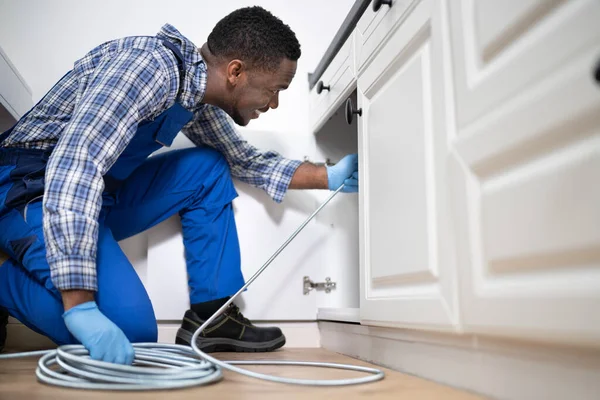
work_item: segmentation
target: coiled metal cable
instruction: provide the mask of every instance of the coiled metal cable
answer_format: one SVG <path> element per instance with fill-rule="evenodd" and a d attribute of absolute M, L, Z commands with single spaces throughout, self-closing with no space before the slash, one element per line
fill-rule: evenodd
<path fill-rule="evenodd" d="M 250 279 L 247 283 L 201 326 L 194 333 L 191 340 L 191 347 L 174 344 L 148 343 L 134 343 L 135 357 L 133 365 L 122 365 L 89 359 L 89 352 L 81 345 L 65 345 L 53 350 L 0 355 L 0 360 L 5 359 L 40 356 L 36 373 L 38 380 L 47 384 L 70 388 L 96 390 L 115 390 L 132 391 L 186 388 L 216 382 L 222 379 L 222 368 L 251 377 L 274 382 L 301 385 L 326 386 L 338 386 L 359 384 L 376 381 L 384 378 L 384 373 L 378 369 L 345 364 L 296 361 L 221 361 L 201 351 L 198 347 L 196 341 L 201 332 L 231 304 L 267 267 L 312 219 L 343 189 L 344 184 L 326 199 Z M 259 373 L 241 368 L 235 365 L 290 365 L 332 368 L 356 371 L 371 374 L 360 378 L 328 380 L 318 380 L 286 378 Z"/>

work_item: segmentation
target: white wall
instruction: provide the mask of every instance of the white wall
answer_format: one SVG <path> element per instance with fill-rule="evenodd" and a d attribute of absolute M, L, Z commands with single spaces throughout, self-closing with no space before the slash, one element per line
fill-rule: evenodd
<path fill-rule="evenodd" d="M 97 45 L 107 40 L 130 35 L 154 35 L 165 22 L 171 23 L 198 46 L 202 45 L 216 22 L 231 11 L 241 7 L 259 5 L 267 9 L 280 18 L 294 30 L 302 46 L 302 56 L 299 60 L 297 74 L 290 88 L 281 94 L 279 110 L 263 115 L 249 126 L 254 130 L 265 130 L 299 134 L 308 133 L 308 86 L 307 73 L 313 71 L 355 0 L 332 0 L 328 1 L 312 0 L 295 1 L 283 0 L 233 0 L 221 1 L 177 0 L 102 0 L 92 1 L 70 0 L 0 0 L 0 45 L 32 89 L 34 101 L 42 97 L 61 76 L 72 67 L 73 62 Z"/>

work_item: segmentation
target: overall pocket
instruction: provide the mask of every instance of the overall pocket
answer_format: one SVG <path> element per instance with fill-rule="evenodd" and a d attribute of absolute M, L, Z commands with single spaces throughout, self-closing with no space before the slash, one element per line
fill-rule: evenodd
<path fill-rule="evenodd" d="M 32 160 L 27 160 L 17 165 L 15 169 L 11 172 L 10 177 L 12 181 L 12 187 L 8 190 L 5 202 L 6 207 L 18 210 L 23 215 L 25 206 L 34 199 L 42 196 L 44 192 L 46 165 L 46 160 L 42 159 Z"/>

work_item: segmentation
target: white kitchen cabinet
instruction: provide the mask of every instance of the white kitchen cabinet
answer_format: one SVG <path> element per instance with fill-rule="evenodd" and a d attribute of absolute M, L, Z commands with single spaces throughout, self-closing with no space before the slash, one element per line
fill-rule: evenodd
<path fill-rule="evenodd" d="M 359 121 L 359 138 L 361 189 L 360 203 L 361 243 L 361 273 L 360 319 L 363 324 L 399 326 L 452 331 L 457 327 L 456 276 L 454 245 L 448 207 L 446 163 L 449 139 L 453 134 L 452 104 L 449 97 L 450 68 L 445 1 L 423 0 L 414 6 L 393 33 L 358 79 L 358 107 L 363 110 Z"/>
<path fill-rule="evenodd" d="M 600 121 L 600 88 L 592 75 L 600 56 L 600 2 L 593 0 L 574 0 L 566 2 L 527 1 L 523 2 L 464 1 L 452 3 L 454 66 L 459 132 L 454 142 L 449 168 L 460 270 L 461 313 L 465 330 L 470 332 L 580 344 L 600 344 Z"/>

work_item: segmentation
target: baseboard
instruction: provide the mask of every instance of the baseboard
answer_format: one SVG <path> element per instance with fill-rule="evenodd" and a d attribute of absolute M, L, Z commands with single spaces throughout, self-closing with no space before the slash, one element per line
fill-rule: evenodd
<path fill-rule="evenodd" d="M 347 322 L 356 323 L 360 322 L 360 308 L 319 308 L 317 312 L 317 320 Z"/>
<path fill-rule="evenodd" d="M 600 399 L 600 350 L 559 347 L 489 338 L 469 335 L 436 334 L 389 328 L 373 327 L 333 322 L 319 322 L 322 347 L 333 351 L 461 389 L 498 399 L 519 400 L 529 400 Z"/>

